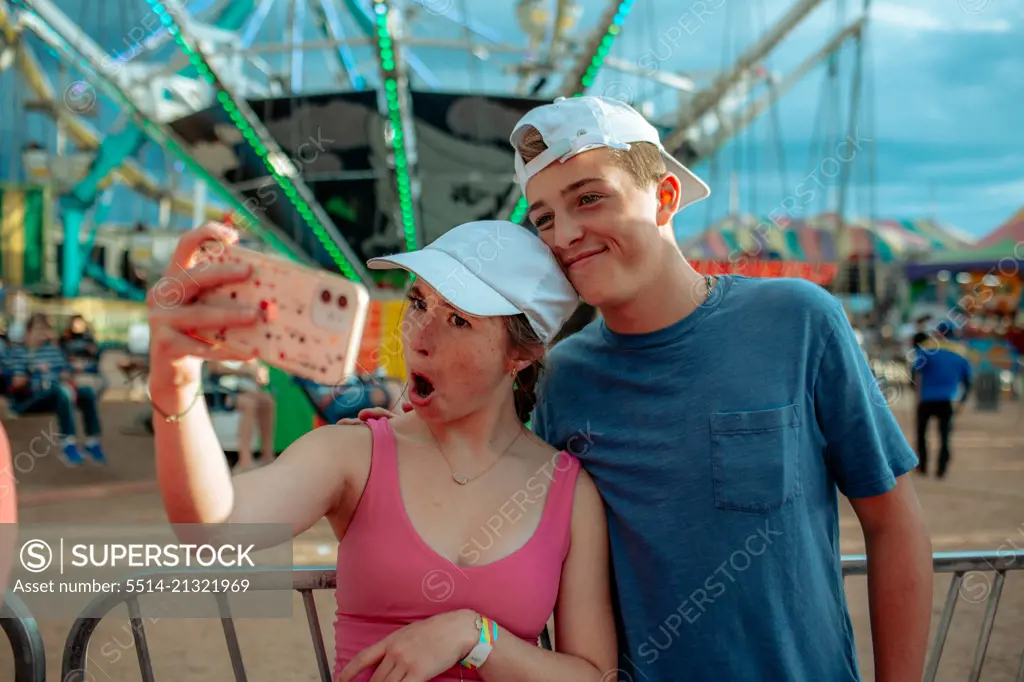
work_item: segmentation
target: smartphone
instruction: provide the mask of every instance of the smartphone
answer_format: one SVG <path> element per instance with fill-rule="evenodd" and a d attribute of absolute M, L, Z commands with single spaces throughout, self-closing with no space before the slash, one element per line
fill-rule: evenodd
<path fill-rule="evenodd" d="M 203 245 L 195 269 L 203 268 L 203 262 L 222 264 L 249 264 L 253 268 L 249 279 L 241 283 L 219 287 L 202 294 L 201 301 L 212 304 L 252 306 L 261 310 L 261 317 L 254 326 L 219 330 L 211 335 L 207 331 L 194 334 L 195 338 L 258 359 L 287 373 L 326 385 L 334 385 L 350 377 L 354 372 L 370 301 L 369 293 L 365 286 L 338 275 L 310 268 L 280 257 L 263 254 L 237 245 L 209 242 Z"/>

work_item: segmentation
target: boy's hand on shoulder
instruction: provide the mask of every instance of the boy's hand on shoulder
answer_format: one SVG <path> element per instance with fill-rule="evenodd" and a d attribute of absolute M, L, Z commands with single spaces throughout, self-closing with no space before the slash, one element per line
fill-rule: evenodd
<path fill-rule="evenodd" d="M 399 416 L 398 414 L 382 407 L 374 407 L 361 410 L 355 418 L 344 418 L 335 423 L 339 425 L 357 425 L 372 419 L 391 419 Z M 411 412 L 414 408 L 412 404 L 406 401 L 402 406 L 404 413 Z"/>

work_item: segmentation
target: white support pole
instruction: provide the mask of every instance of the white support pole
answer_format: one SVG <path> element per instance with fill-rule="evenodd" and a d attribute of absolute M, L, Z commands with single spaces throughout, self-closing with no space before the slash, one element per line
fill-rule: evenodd
<path fill-rule="evenodd" d="M 268 152 L 268 158 L 287 158 L 280 145 L 245 99 L 241 97 L 212 63 L 207 52 L 209 47 L 196 40 L 193 30 L 193 21 L 184 10 L 181 0 L 164 0 L 165 5 L 171 10 L 177 23 L 180 36 L 200 58 L 204 60 L 218 82 L 220 88 L 234 103 L 242 117 L 251 128 L 258 141 Z M 340 232 L 301 175 L 289 176 L 295 191 L 308 206 L 319 223 L 361 281 L 368 282 L 373 281 L 363 261 Z"/>
<path fill-rule="evenodd" d="M 820 4 L 823 0 L 800 0 L 770 29 L 750 48 L 738 59 L 732 70 L 720 77 L 707 89 L 696 94 L 688 110 L 682 113 L 671 133 L 667 135 L 663 141 L 667 150 L 672 153 L 687 142 L 687 136 L 689 128 L 714 108 L 728 91 L 758 62 L 778 45 L 814 9 Z"/>
<path fill-rule="evenodd" d="M 206 222 L 205 217 L 205 207 L 207 199 L 207 187 L 206 182 L 202 179 L 197 179 L 194 186 L 193 195 L 194 195 L 193 202 L 194 208 L 192 222 L 193 228 L 197 228 L 201 226 Z"/>
<path fill-rule="evenodd" d="M 840 31 L 827 43 L 803 61 L 767 94 L 758 99 L 739 115 L 736 120 L 723 119 L 719 128 L 713 134 L 692 141 L 692 146 L 697 154 L 695 158 L 681 159 L 684 163 L 695 164 L 713 154 L 729 140 L 777 103 L 779 99 L 794 87 L 814 68 L 826 59 L 849 39 L 860 34 L 866 22 L 866 18 L 861 18 Z"/>

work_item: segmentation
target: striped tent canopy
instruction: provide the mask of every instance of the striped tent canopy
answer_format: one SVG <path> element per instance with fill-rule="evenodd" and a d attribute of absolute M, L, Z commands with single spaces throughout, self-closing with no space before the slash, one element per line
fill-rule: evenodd
<path fill-rule="evenodd" d="M 912 280 L 924 279 L 942 271 L 965 272 L 990 272 L 998 270 L 1002 275 L 1019 275 L 1024 268 L 1024 208 L 986 236 L 964 248 L 936 251 L 910 261 L 906 267 L 907 276 Z"/>
<path fill-rule="evenodd" d="M 1024 242 L 1024 207 L 1020 211 L 990 233 L 977 242 L 977 247 L 990 247 L 1005 242 L 1011 242 L 1020 243 Z"/>
<path fill-rule="evenodd" d="M 914 254 L 949 248 L 961 248 L 969 244 L 969 238 L 952 229 L 928 220 L 865 220 L 851 219 L 846 222 L 846 229 L 837 234 L 838 219 L 834 214 L 823 214 L 805 219 L 782 221 L 777 226 L 768 219 L 745 215 L 728 217 L 696 236 L 680 242 L 680 247 L 688 259 L 726 261 L 745 255 L 762 259 L 804 262 L 835 262 L 847 258 L 874 258 L 882 262 L 897 261 Z"/>

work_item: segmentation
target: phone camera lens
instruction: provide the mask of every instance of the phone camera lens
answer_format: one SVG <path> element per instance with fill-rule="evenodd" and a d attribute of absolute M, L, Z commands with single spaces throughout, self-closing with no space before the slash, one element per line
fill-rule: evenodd
<path fill-rule="evenodd" d="M 325 303 L 326 303 L 330 302 L 332 297 L 331 293 L 327 290 L 323 290 L 321 294 L 321 300 Z"/>
<path fill-rule="evenodd" d="M 340 296 L 338 300 L 338 304 L 340 308 L 345 308 L 347 305 L 347 298 L 343 295 L 341 296 Z"/>

